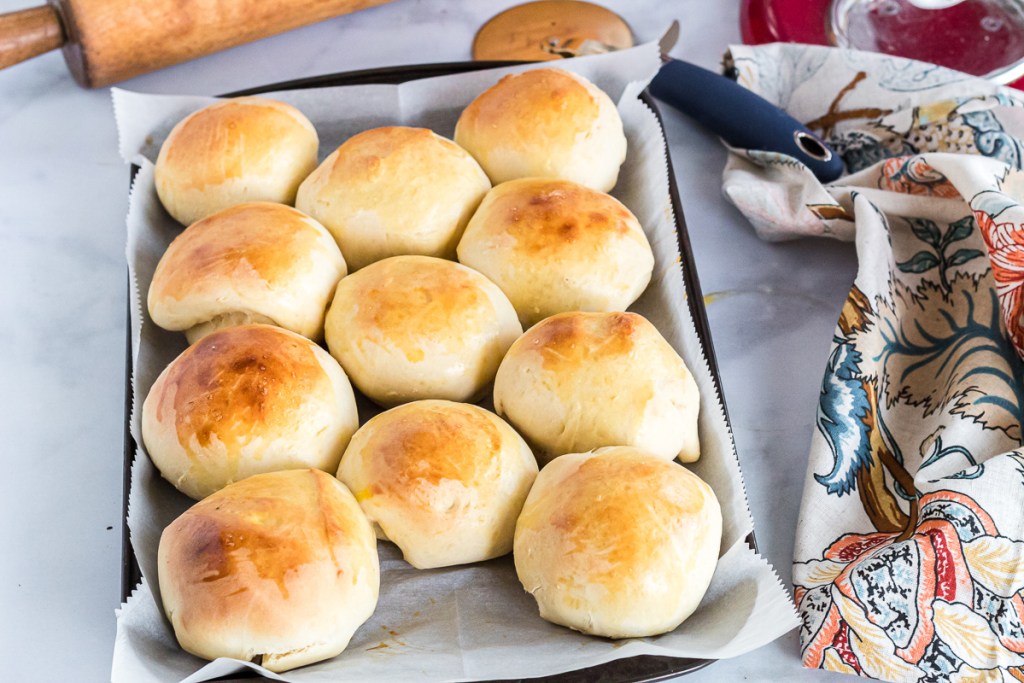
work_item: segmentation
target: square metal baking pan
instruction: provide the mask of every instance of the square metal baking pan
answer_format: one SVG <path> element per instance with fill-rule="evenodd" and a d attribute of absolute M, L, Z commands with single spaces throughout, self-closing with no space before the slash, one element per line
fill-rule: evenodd
<path fill-rule="evenodd" d="M 419 79 L 515 65 L 519 62 L 480 61 L 402 66 L 325 75 L 266 85 L 225 94 L 224 97 L 256 95 L 274 91 L 367 84 L 394 84 Z M 646 655 L 616 660 L 602 665 L 544 677 L 527 679 L 532 682 L 555 683 L 632 683 L 660 681 L 695 671 L 711 664 L 716 660 Z M 668 167 L 669 190 L 682 262 L 682 275 L 687 296 L 680 304 L 688 306 L 711 371 L 712 381 L 721 400 L 727 427 L 731 434 L 731 425 L 724 397 L 702 295 L 669 154 L 666 143 L 665 156 Z M 125 415 L 122 535 L 122 576 L 121 597 L 124 602 L 142 578 L 129 537 L 127 513 L 131 468 L 136 451 L 136 444 L 129 427 L 132 404 L 131 374 L 132 370 L 130 310 L 126 315 Z M 639 98 L 653 111 L 661 126 L 661 116 L 652 98 L 646 91 Z M 756 549 L 755 541 L 752 533 L 747 542 Z M 133 165 L 130 173 L 132 180 L 139 168 Z"/>

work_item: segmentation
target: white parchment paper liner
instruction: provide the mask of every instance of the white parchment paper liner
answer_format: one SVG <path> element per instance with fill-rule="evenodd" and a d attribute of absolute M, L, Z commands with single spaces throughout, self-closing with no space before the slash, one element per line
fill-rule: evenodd
<path fill-rule="evenodd" d="M 676 631 L 654 638 L 617 641 L 588 637 L 541 620 L 533 599 L 520 588 L 510 557 L 464 567 L 419 572 L 403 562 L 395 547 L 381 543 L 381 597 L 374 616 L 356 633 L 346 651 L 334 659 L 277 676 L 249 663 L 225 660 L 208 663 L 181 651 L 159 607 L 156 556 L 161 530 L 192 503 L 160 477 L 141 444 L 138 408 L 158 374 L 185 346 L 183 335 L 164 332 L 151 323 L 143 303 L 159 257 L 182 228 L 160 206 L 153 183 L 153 161 L 169 129 L 185 115 L 213 101 L 213 97 L 147 95 L 115 90 L 113 94 L 122 158 L 141 167 L 132 186 L 127 220 L 135 409 L 129 426 L 139 448 L 133 468 L 128 520 L 133 546 L 145 579 L 119 611 L 112 674 L 113 681 L 202 681 L 251 668 L 279 681 L 397 681 L 503 679 L 554 674 L 643 654 L 722 659 L 755 649 L 799 625 L 793 603 L 769 564 L 748 547 L 744 539 L 753 529 L 738 461 L 703 349 L 688 309 L 669 190 L 664 135 L 654 113 L 637 98 L 660 64 L 658 46 L 652 43 L 620 52 L 559 62 L 558 66 L 587 76 L 617 101 L 629 143 L 628 157 L 613 194 L 637 215 L 654 247 L 656 262 L 652 284 L 632 309 L 651 320 L 685 359 L 701 390 L 701 460 L 690 467 L 713 487 L 723 507 L 722 555 L 711 586 L 698 611 Z M 269 95 L 295 105 L 309 117 L 319 131 L 321 160 L 351 134 L 380 125 L 419 125 L 451 138 L 458 114 L 471 99 L 505 74 L 541 66 L 528 65 L 414 81 L 399 86 L 371 85 L 287 91 Z"/>

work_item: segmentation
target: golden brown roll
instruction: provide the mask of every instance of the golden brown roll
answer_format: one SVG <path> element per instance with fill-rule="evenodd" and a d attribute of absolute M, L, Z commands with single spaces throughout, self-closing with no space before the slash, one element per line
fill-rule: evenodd
<path fill-rule="evenodd" d="M 478 562 L 510 553 L 516 520 L 539 468 L 533 455 L 524 440 L 498 416 L 474 405 L 435 400 L 408 403 L 375 416 L 357 431 L 343 457 L 337 475 L 350 489 L 382 538 L 396 543 L 411 566 L 422 569 Z"/>
<path fill-rule="evenodd" d="M 514 561 L 521 584 L 536 598 L 542 618 L 586 633 L 612 638 L 645 637 L 672 631 L 695 611 L 709 585 L 719 556 L 722 520 L 719 504 L 710 486 L 680 465 L 631 447 L 609 447 L 586 453 L 565 455 L 548 464 L 538 475 L 515 528 Z"/>
<path fill-rule="evenodd" d="M 423 128 L 383 127 L 366 131 L 349 138 L 303 182 L 298 192 L 297 207 L 314 217 L 331 231 L 353 271 L 387 257 L 406 254 L 417 254 L 454 259 L 456 246 L 466 224 L 490 186 L 487 176 L 473 158 L 456 144 Z"/>
<path fill-rule="evenodd" d="M 312 467 L 334 473 L 358 422 L 354 396 L 347 377 L 334 359 L 310 340 L 274 326 L 252 325 L 222 329 L 190 346 L 164 370 L 153 385 L 142 407 L 142 437 L 147 451 L 164 478 L 187 495 L 200 500 L 230 483 L 261 472 Z"/>
<path fill-rule="evenodd" d="M 325 335 L 331 354 L 339 361 L 354 384 L 372 400 L 386 407 L 414 400 L 434 398 L 468 402 L 483 395 L 505 353 L 522 331 L 514 309 L 500 289 L 478 272 L 459 264 L 426 256 L 396 256 L 375 263 L 341 280 L 326 318 Z"/>
<path fill-rule="evenodd" d="M 457 250 L 459 261 L 481 272 L 498 285 L 511 301 L 525 328 L 553 314 L 570 311 L 623 311 L 637 299 L 650 281 L 655 260 L 648 240 L 635 216 L 614 197 L 569 181 L 530 178 L 510 181 L 497 186 L 489 192 L 468 225 Z"/>
<path fill-rule="evenodd" d="M 634 313 L 571 313 L 557 314 L 535 325 L 514 343 L 503 360 L 495 378 L 494 401 L 496 412 L 505 418 L 528 440 L 541 463 L 566 453 L 576 453 L 611 445 L 635 446 L 669 460 L 678 457 L 685 462 L 695 461 L 700 455 L 697 424 L 700 401 L 696 384 L 682 359 L 648 320 Z"/>
<path fill-rule="evenodd" d="M 172 242 L 157 265 L 148 293 L 148 308 L 153 321 L 162 328 L 174 331 L 184 331 L 190 343 L 221 327 L 250 323 L 266 323 L 280 326 L 315 340 L 322 339 L 325 312 L 334 288 L 347 271 L 345 261 L 329 233 L 319 223 L 297 210 L 280 204 L 257 202 L 238 205 L 221 211 L 191 225 Z"/>
<path fill-rule="evenodd" d="M 344 651 L 354 633 L 374 612 L 379 592 L 379 565 L 374 532 L 349 491 L 332 476 L 317 470 L 292 470 L 257 475 L 231 485 L 193 506 L 164 529 L 158 553 L 159 586 L 164 609 L 182 649 L 210 661 L 222 656 L 257 662 L 276 673 L 333 657 Z"/>
<path fill-rule="evenodd" d="M 627 144 L 621 119 L 614 104 L 606 94 L 583 77 L 561 69 L 539 68 L 507 76 L 473 100 L 460 116 L 455 129 L 454 140 L 474 156 L 495 185 L 518 178 L 537 177 L 566 179 L 605 192 L 611 190 L 617 182 L 619 168 L 625 159 Z"/>
<path fill-rule="evenodd" d="M 216 103 L 189 115 L 174 127 L 161 147 L 155 167 L 155 183 L 159 198 L 171 216 L 186 226 L 219 210 L 247 201 L 268 201 L 293 205 L 299 184 L 317 166 L 318 136 L 313 126 L 301 112 L 290 105 L 261 97 L 242 97 Z"/>

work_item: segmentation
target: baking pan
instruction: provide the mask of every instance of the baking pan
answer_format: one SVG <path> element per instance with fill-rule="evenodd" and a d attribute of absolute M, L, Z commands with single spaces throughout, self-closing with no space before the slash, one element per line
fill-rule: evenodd
<path fill-rule="evenodd" d="M 514 65 L 518 62 L 483 61 L 413 65 L 330 74 L 255 87 L 222 95 L 228 97 L 262 94 L 275 91 L 364 84 L 394 84 L 419 79 Z M 527 679 L 532 682 L 555 683 L 632 683 L 661 681 L 695 671 L 711 664 L 716 660 L 645 655 L 612 661 L 602 665 L 544 677 Z M 687 297 L 678 304 L 688 306 L 710 368 L 714 386 L 721 400 L 727 427 L 732 432 L 699 282 L 669 154 L 666 143 L 665 152 L 671 201 L 682 262 L 682 274 Z M 131 468 L 137 447 L 129 428 L 133 400 L 131 382 L 132 369 L 130 311 L 126 315 L 125 415 L 122 536 L 122 576 L 121 597 L 124 602 L 142 578 L 130 541 L 127 520 L 127 511 Z M 649 93 L 645 92 L 639 97 L 654 113 L 660 125 L 662 118 Z M 751 533 L 747 542 L 756 549 L 755 539 Z M 139 167 L 132 165 L 131 180 Z"/>

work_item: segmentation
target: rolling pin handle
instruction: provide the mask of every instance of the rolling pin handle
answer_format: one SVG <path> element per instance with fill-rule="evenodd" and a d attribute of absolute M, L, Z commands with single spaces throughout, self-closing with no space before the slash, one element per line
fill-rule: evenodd
<path fill-rule="evenodd" d="M 4 14 L 0 14 L 0 69 L 16 64 L 49 51 L 60 48 L 65 42 L 64 30 L 58 13 L 51 5 L 37 7 Z"/>

